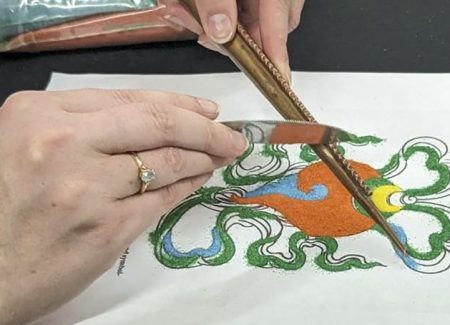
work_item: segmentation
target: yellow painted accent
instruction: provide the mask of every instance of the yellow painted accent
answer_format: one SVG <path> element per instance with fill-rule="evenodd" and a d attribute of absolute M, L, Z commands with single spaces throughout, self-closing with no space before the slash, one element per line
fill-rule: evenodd
<path fill-rule="evenodd" d="M 381 186 L 373 190 L 372 197 L 373 202 L 374 202 L 378 209 L 382 212 L 390 213 L 394 213 L 399 212 L 402 208 L 402 206 L 393 205 L 389 203 L 389 198 L 392 194 L 404 191 L 400 187 L 393 185 L 384 185 L 386 186 Z"/>

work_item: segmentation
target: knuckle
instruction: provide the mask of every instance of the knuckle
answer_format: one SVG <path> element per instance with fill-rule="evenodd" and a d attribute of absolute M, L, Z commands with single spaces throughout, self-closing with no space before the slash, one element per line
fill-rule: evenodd
<path fill-rule="evenodd" d="M 192 110 L 196 108 L 201 108 L 201 104 L 197 98 L 189 95 L 172 93 L 166 93 L 166 95 L 171 104 L 176 107 L 180 108 L 184 108 Z"/>
<path fill-rule="evenodd" d="M 160 105 L 150 104 L 144 104 L 144 111 L 150 120 L 150 123 L 156 127 L 165 137 L 172 138 L 174 134 L 176 128 L 174 119 L 172 115 L 169 110 Z"/>
<path fill-rule="evenodd" d="M 212 125 L 209 122 L 205 128 L 204 148 L 203 146 L 203 148 L 205 152 L 209 152 L 218 144 L 217 141 L 219 137 L 217 133 L 217 132 Z"/>
<path fill-rule="evenodd" d="M 180 172 L 184 169 L 186 165 L 185 160 L 183 157 L 182 150 L 178 148 L 168 148 L 165 152 L 165 161 L 168 165 L 169 169 L 176 173 Z"/>
<path fill-rule="evenodd" d="M 162 92 L 158 91 L 144 90 L 107 90 L 108 92 L 112 92 L 112 95 L 116 102 L 120 104 L 142 103 L 147 101 L 151 98 L 157 99 L 161 97 Z"/>
<path fill-rule="evenodd" d="M 166 209 L 169 209 L 176 205 L 180 199 L 180 195 L 179 192 L 178 187 L 175 183 L 166 187 L 163 192 L 163 204 Z"/>
<path fill-rule="evenodd" d="M 56 153 L 66 146 L 71 142 L 77 137 L 77 133 L 75 129 L 69 126 L 52 129 L 43 129 L 36 131 L 36 133 L 30 136 L 28 143 L 28 153 L 29 161 L 35 164 L 40 164 L 49 160 Z"/>
<path fill-rule="evenodd" d="M 139 92 L 132 91 L 126 90 L 111 90 L 112 97 L 120 104 L 129 104 L 134 102 L 138 102 L 142 100 L 142 97 Z"/>

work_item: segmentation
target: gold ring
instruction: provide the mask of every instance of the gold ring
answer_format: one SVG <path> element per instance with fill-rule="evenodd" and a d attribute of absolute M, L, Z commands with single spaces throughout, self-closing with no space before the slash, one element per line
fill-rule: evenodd
<path fill-rule="evenodd" d="M 139 191 L 140 195 L 146 192 L 151 183 L 155 180 L 156 176 L 156 174 L 154 170 L 147 167 L 144 163 L 140 158 L 137 153 L 131 151 L 130 155 L 133 159 L 137 166 L 139 170 L 139 179 L 141 182 L 141 187 Z"/>

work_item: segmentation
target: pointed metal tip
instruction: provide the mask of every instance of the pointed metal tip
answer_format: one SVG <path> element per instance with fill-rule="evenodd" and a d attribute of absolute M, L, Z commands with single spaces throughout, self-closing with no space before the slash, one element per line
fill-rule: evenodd
<path fill-rule="evenodd" d="M 406 248 L 402 243 L 397 243 L 394 239 L 393 241 L 391 237 L 391 239 L 394 245 L 401 254 L 406 257 L 407 256 L 409 256 L 408 252 Z"/>
<path fill-rule="evenodd" d="M 409 255 L 405 246 L 396 234 L 392 229 L 381 213 L 377 208 L 373 201 L 367 197 L 363 197 L 363 203 L 367 211 L 372 219 L 380 226 L 396 249 L 404 256 L 408 256 Z"/>
<path fill-rule="evenodd" d="M 406 248 L 405 246 L 404 248 L 403 244 L 400 250 L 400 252 L 401 252 L 403 256 L 409 256 L 409 254 Z"/>

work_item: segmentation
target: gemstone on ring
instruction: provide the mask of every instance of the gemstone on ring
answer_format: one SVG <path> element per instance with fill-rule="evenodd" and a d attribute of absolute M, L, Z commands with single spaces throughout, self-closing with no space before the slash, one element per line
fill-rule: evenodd
<path fill-rule="evenodd" d="M 131 151 L 130 155 L 136 164 L 139 169 L 139 173 L 138 176 L 141 183 L 140 189 L 139 193 L 141 194 L 145 193 L 150 185 L 156 178 L 156 172 L 152 169 L 148 168 L 140 158 L 137 153 Z"/>
<path fill-rule="evenodd" d="M 142 169 L 140 173 L 140 178 L 142 182 L 146 183 L 150 183 L 155 180 L 156 176 L 156 174 L 154 170 L 150 169 Z"/>

